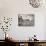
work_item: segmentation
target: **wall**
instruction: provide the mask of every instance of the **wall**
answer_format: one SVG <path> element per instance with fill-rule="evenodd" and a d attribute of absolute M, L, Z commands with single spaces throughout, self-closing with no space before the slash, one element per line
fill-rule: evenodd
<path fill-rule="evenodd" d="M 40 40 L 44 40 L 45 38 L 45 33 L 46 35 L 45 31 L 45 27 L 44 29 L 45 25 L 45 18 L 46 12 L 45 14 L 46 10 L 44 3 L 43 6 L 44 7 L 36 8 L 31 7 L 28 0 L 0 0 L 0 17 L 6 16 L 7 17 L 12 17 L 13 19 L 12 25 L 10 31 L 7 32 L 9 33 L 18 40 L 26 40 L 30 38 L 28 37 L 32 37 L 35 33 L 36 34 L 38 39 Z M 34 14 L 35 16 L 35 26 L 33 27 L 19 27 L 18 24 L 18 14 Z M 1 39 L 4 37 L 0 36 L 0 40 Z M 1 30 L 0 33 L 1 31 L 0 35 L 3 35 L 1 34 L 2 32 Z"/>

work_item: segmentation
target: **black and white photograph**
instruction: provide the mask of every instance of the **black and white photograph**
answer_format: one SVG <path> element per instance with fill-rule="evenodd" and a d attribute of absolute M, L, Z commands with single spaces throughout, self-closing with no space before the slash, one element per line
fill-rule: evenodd
<path fill-rule="evenodd" d="M 34 14 L 18 14 L 18 26 L 34 26 Z"/>
<path fill-rule="evenodd" d="M 42 1 L 44 0 L 29 0 L 29 4 L 34 8 L 36 8 L 40 7 L 43 3 Z"/>

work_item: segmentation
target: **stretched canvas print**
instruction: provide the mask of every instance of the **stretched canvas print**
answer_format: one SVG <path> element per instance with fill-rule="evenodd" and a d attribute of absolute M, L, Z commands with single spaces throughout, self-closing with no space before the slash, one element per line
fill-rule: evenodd
<path fill-rule="evenodd" d="M 18 26 L 34 26 L 34 14 L 18 14 Z"/>

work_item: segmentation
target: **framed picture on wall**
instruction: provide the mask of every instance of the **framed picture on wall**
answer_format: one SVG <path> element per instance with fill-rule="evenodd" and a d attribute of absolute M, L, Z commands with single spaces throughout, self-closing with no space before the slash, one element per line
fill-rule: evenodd
<path fill-rule="evenodd" d="M 34 26 L 34 14 L 18 14 L 18 26 Z"/>

